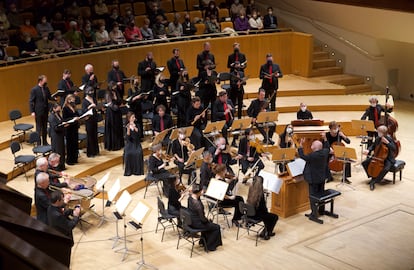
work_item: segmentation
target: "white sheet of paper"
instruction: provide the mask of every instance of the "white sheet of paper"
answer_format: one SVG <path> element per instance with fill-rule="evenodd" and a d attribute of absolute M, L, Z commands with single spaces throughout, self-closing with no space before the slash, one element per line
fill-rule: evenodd
<path fill-rule="evenodd" d="M 93 115 L 93 111 L 94 110 L 90 109 L 89 110 L 85 112 L 85 113 L 80 116 L 81 119 L 87 116 L 89 116 Z"/>
<path fill-rule="evenodd" d="M 266 190 L 279 194 L 280 189 L 283 183 L 283 182 L 276 174 L 264 171 L 262 169 L 258 175 L 263 177 L 263 188 Z"/>
<path fill-rule="evenodd" d="M 123 215 L 126 209 L 132 200 L 132 198 L 128 191 L 125 190 L 120 197 L 116 203 L 116 209 L 119 214 Z"/>
<path fill-rule="evenodd" d="M 82 91 L 83 91 L 86 85 L 84 84 L 80 86 L 79 85 L 79 89 Z"/>
<path fill-rule="evenodd" d="M 227 190 L 229 184 L 223 181 L 213 178 L 211 179 L 206 192 L 205 195 L 221 201 L 223 200 Z"/>
<path fill-rule="evenodd" d="M 288 163 L 287 165 L 289 169 L 289 171 L 292 177 L 299 176 L 297 175 L 302 175 L 305 167 L 306 161 L 300 158 L 298 158 L 293 161 Z"/>
<path fill-rule="evenodd" d="M 131 217 L 137 222 L 142 224 L 146 221 L 145 220 L 151 211 L 152 210 L 149 205 L 148 205 L 142 201 L 139 201 L 137 205 L 134 209 L 131 214 Z"/>
<path fill-rule="evenodd" d="M 120 182 L 119 177 L 112 186 L 110 190 L 108 192 L 108 199 L 109 201 L 113 201 L 116 196 L 120 190 Z"/>
<path fill-rule="evenodd" d="M 97 191 L 102 191 L 102 189 L 105 184 L 109 178 L 110 172 L 108 172 L 97 182 L 96 187 Z"/>

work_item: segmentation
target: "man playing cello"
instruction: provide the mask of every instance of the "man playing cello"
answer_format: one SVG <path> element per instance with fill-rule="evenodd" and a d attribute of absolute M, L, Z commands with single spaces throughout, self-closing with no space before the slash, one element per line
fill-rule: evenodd
<path fill-rule="evenodd" d="M 370 187 L 370 191 L 375 189 L 375 183 L 379 183 L 389 171 L 395 162 L 394 154 L 396 150 L 396 145 L 393 139 L 388 134 L 388 129 L 385 125 L 380 125 L 377 129 L 378 136 L 373 143 L 368 149 L 363 152 L 365 155 L 369 155 L 373 150 L 375 154 L 371 157 L 368 157 L 362 164 L 368 176 L 372 178 L 369 183 Z"/>

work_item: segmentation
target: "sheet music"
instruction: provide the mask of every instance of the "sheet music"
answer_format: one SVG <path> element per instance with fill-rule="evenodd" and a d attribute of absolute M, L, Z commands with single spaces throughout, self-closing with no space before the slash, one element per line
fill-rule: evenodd
<path fill-rule="evenodd" d="M 139 201 L 137 205 L 134 209 L 131 214 L 131 217 L 136 221 L 141 224 L 143 224 L 148 216 L 152 209 L 149 205 L 142 201 Z"/>
<path fill-rule="evenodd" d="M 58 89 L 60 90 L 56 90 L 58 91 L 53 94 L 50 96 L 55 97 L 57 95 L 59 95 L 66 92 L 64 91 L 66 90 L 64 90 Z"/>
<path fill-rule="evenodd" d="M 120 182 L 119 177 L 115 182 L 111 188 L 108 192 L 108 199 L 109 201 L 113 201 L 116 196 L 120 190 Z"/>
<path fill-rule="evenodd" d="M 300 175 L 302 175 L 305 167 L 306 161 L 300 158 L 298 158 L 293 161 L 288 163 L 287 166 L 291 176 L 294 177 Z"/>
<path fill-rule="evenodd" d="M 125 190 L 122 194 L 121 196 L 118 200 L 116 204 L 116 209 L 119 214 L 123 215 L 126 209 L 132 200 L 132 198 L 128 191 Z"/>
<path fill-rule="evenodd" d="M 283 183 L 283 181 L 275 174 L 267 172 L 263 170 L 262 169 L 258 175 L 263 177 L 263 188 L 274 193 L 279 194 L 280 189 Z"/>
<path fill-rule="evenodd" d="M 206 192 L 205 195 L 213 198 L 217 200 L 222 201 L 223 200 L 227 190 L 229 184 L 223 181 L 213 178 L 211 179 Z"/>
<path fill-rule="evenodd" d="M 83 114 L 79 117 L 81 119 L 85 117 L 93 115 L 93 109 L 92 108 L 90 109 Z"/>
<path fill-rule="evenodd" d="M 98 181 L 97 182 L 96 187 L 97 191 L 101 191 L 103 186 L 104 186 L 107 181 L 109 178 L 110 172 L 108 172 Z"/>
<path fill-rule="evenodd" d="M 84 84 L 78 87 L 81 91 L 83 91 L 86 85 Z"/>

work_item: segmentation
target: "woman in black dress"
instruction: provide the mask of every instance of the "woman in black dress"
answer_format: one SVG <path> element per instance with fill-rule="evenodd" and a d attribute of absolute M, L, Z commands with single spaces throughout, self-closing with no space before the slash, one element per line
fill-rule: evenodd
<path fill-rule="evenodd" d="M 177 177 L 166 169 L 168 162 L 164 161 L 162 158 L 162 148 L 161 144 L 157 144 L 152 146 L 152 150 L 153 154 L 149 157 L 148 164 L 148 168 L 154 178 L 158 179 L 163 181 L 163 188 L 164 194 L 167 198 L 169 194 L 170 185 L 170 182 L 175 180 Z"/>
<path fill-rule="evenodd" d="M 76 109 L 75 96 L 71 94 L 66 97 L 63 108 L 62 112 L 63 120 L 66 122 L 70 120 L 75 120 L 66 127 L 66 150 L 67 156 L 66 161 L 68 165 L 73 165 L 78 163 L 78 133 L 79 125 L 78 121 L 79 119 L 79 115 Z"/>
<path fill-rule="evenodd" d="M 126 135 L 126 144 L 124 150 L 124 164 L 125 162 L 124 176 L 129 176 L 133 174 L 136 175 L 144 175 L 144 169 L 143 152 L 142 147 L 140 141 L 140 135 L 138 127 L 136 124 L 136 120 L 134 112 L 128 112 L 127 116 Z"/>
<path fill-rule="evenodd" d="M 170 187 L 168 197 L 168 213 L 178 218 L 178 221 L 180 225 L 180 209 L 182 208 L 181 201 L 185 194 L 181 188 L 185 188 L 184 187 L 180 182 L 178 178 L 174 180 L 176 181 L 170 181 Z"/>
<path fill-rule="evenodd" d="M 206 240 L 206 248 L 210 251 L 214 251 L 218 246 L 222 245 L 222 241 L 221 237 L 220 226 L 217 224 L 210 222 L 206 217 L 204 211 L 204 207 L 200 199 L 200 196 L 202 192 L 202 188 L 199 184 L 192 185 L 192 193 L 188 200 L 188 208 L 190 212 L 191 216 L 192 225 L 190 226 L 196 229 L 203 229 L 202 234 Z"/>
<path fill-rule="evenodd" d="M 66 156 L 65 152 L 65 127 L 69 125 L 63 125 L 63 118 L 61 114 L 61 107 L 59 103 L 54 103 L 52 107 L 52 111 L 48 117 L 49 127 L 50 125 L 49 134 L 51 140 L 52 152 L 60 154 L 60 159 L 59 166 L 55 169 L 60 170 L 65 170 L 65 160 Z"/>
<path fill-rule="evenodd" d="M 276 214 L 270 213 L 267 208 L 266 203 L 264 196 L 263 185 L 263 176 L 255 176 L 253 179 L 253 183 L 249 190 L 248 194 L 247 203 L 255 207 L 256 213 L 255 218 L 263 220 L 265 225 L 265 229 L 261 232 L 260 236 L 266 240 L 270 239 L 270 237 L 275 235 L 273 230 L 278 220 L 278 216 Z"/>
<path fill-rule="evenodd" d="M 117 86 L 115 82 L 110 82 L 108 86 L 108 91 L 106 95 L 106 104 L 105 131 L 105 139 L 104 141 L 105 149 L 112 151 L 120 150 L 124 145 L 123 127 L 121 107 L 122 107 L 122 100 L 117 90 Z"/>
<path fill-rule="evenodd" d="M 87 136 L 87 157 L 94 157 L 99 154 L 98 136 L 97 129 L 98 118 L 97 113 L 96 106 L 97 102 L 94 96 L 94 91 L 92 87 L 87 87 L 85 91 L 86 96 L 82 102 L 82 112 L 85 113 L 89 110 L 92 110 L 92 115 L 85 121 L 85 125 Z"/>

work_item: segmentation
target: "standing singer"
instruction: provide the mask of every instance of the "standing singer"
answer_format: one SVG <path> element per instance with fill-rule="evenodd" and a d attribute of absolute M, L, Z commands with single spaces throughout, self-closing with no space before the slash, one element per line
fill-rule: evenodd
<path fill-rule="evenodd" d="M 278 78 L 284 77 L 283 76 L 282 72 L 278 64 L 273 63 L 273 58 L 271 53 L 266 54 L 266 60 L 267 60 L 266 64 L 262 65 L 260 69 L 260 73 L 259 76 L 261 80 L 262 78 L 262 88 L 265 89 L 266 93 L 266 97 L 269 98 L 271 97 L 270 102 L 271 106 L 271 110 L 274 111 L 276 110 L 276 98 L 278 87 Z"/>

